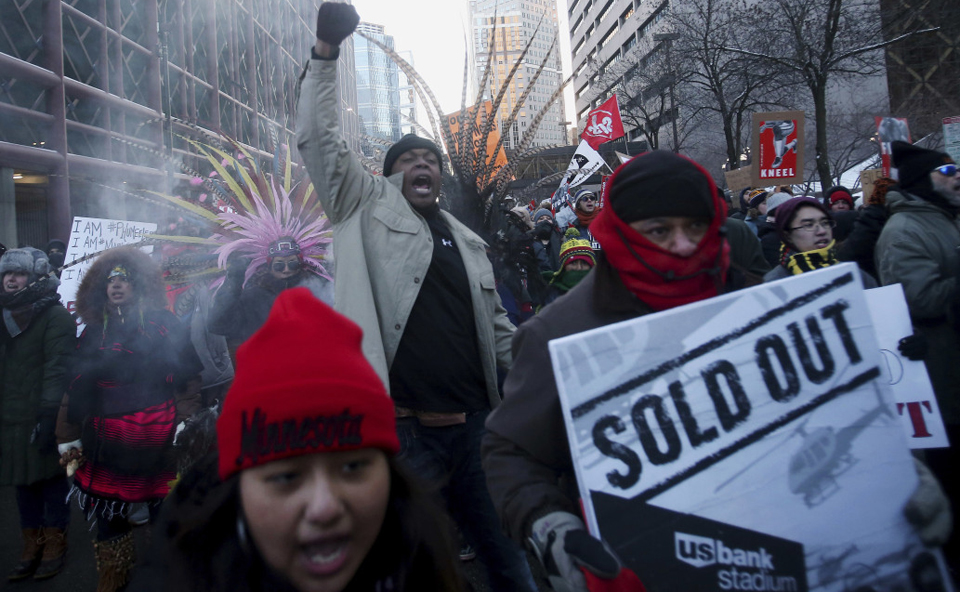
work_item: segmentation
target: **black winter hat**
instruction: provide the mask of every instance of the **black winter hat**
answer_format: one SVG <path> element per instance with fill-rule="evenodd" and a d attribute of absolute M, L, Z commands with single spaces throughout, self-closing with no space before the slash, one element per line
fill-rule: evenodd
<path fill-rule="evenodd" d="M 900 141 L 893 141 L 892 146 L 892 154 L 893 166 L 897 168 L 899 185 L 903 189 L 908 190 L 914 187 L 931 188 L 929 174 L 936 168 L 945 164 L 955 163 L 953 159 L 946 153 L 925 149 L 915 145 Z"/>
<path fill-rule="evenodd" d="M 676 216 L 714 218 L 714 197 L 710 184 L 701 171 L 694 163 L 669 151 L 655 150 L 636 157 L 630 161 L 615 175 L 607 196 L 610 205 L 621 220 L 627 223 L 650 218 Z"/>
<path fill-rule="evenodd" d="M 403 136 L 400 140 L 393 144 L 387 152 L 384 160 L 383 171 L 384 176 L 389 176 L 393 173 L 392 168 L 398 158 L 404 153 L 410 150 L 417 149 L 427 149 L 433 152 L 437 157 L 441 164 L 443 160 L 442 152 L 434 142 L 411 133 Z"/>

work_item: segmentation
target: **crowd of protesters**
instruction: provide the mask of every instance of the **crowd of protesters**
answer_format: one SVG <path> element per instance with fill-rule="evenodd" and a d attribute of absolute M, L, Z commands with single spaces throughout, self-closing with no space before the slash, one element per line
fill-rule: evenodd
<path fill-rule="evenodd" d="M 794 195 L 791 186 L 745 189 L 733 210 L 703 167 L 680 155 L 658 150 L 634 157 L 616 170 L 601 195 L 583 187 L 568 197 L 563 215 L 550 204 L 504 204 L 493 246 L 439 207 L 443 153 L 432 141 L 410 134 L 387 151 L 381 175 L 371 175 L 345 143 L 338 128 L 337 56 L 360 20 L 352 5 L 324 2 L 298 101 L 298 148 L 333 228 L 334 282 L 306 273 L 299 244 L 289 235 L 271 241 L 258 266 L 236 255 L 226 261 L 226 279 L 216 292 L 205 291 L 177 318 L 156 259 L 131 246 L 103 252 L 83 277 L 71 316 L 56 293 L 66 244 L 53 240 L 45 252 L 30 247 L 7 250 L 0 259 L 0 485 L 15 486 L 22 536 L 21 556 L 8 580 L 49 579 L 64 569 L 71 502 L 90 520 L 99 592 L 122 590 L 460 591 L 470 589 L 460 566 L 464 546 L 476 551 L 486 586 L 495 591 L 536 591 L 535 570 L 557 591 L 644 590 L 641 583 L 583 523 L 548 341 L 849 261 L 859 264 L 864 288 L 902 284 L 914 330 L 900 341 L 901 355 L 926 364 L 951 443 L 960 441 L 960 174 L 949 155 L 894 141 L 892 158 L 900 180 L 881 179 L 863 204 L 846 187 L 830 187 L 821 197 Z M 942 547 L 954 570 L 959 555 L 949 502 L 959 500 L 956 448 L 928 450 L 916 464 L 920 485 L 904 510 L 925 544 Z M 150 554 L 137 560 L 131 525 L 137 507 L 154 526 Z M 525 549 L 541 563 L 532 571 Z"/>

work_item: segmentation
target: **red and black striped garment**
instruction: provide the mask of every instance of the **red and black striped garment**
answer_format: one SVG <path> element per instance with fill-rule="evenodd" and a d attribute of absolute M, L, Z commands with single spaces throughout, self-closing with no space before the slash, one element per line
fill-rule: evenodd
<path fill-rule="evenodd" d="M 168 311 L 145 311 L 127 317 L 122 324 L 116 317 L 108 318 L 105 325 L 88 325 L 79 339 L 77 369 L 69 391 L 69 422 L 82 426 L 81 440 L 86 461 L 74 475 L 82 505 L 93 507 L 99 502 L 127 504 L 162 499 L 169 491 L 168 483 L 176 477 L 172 446 L 177 420 L 176 391 L 187 380 L 199 372 L 199 363 L 185 327 Z"/>

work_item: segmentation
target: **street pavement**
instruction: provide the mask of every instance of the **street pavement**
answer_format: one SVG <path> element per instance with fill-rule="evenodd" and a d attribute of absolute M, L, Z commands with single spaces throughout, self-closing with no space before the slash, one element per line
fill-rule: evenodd
<path fill-rule="evenodd" d="M 89 529 L 90 524 L 85 521 L 75 502 L 71 502 L 71 523 L 68 535 L 68 546 L 66 566 L 60 574 L 50 579 L 38 581 L 31 578 L 17 582 L 8 582 L 7 577 L 18 561 L 22 550 L 22 542 L 14 487 L 0 487 L 0 590 L 15 592 L 93 592 L 96 588 L 97 578 L 92 543 L 94 532 Z M 146 539 L 146 527 L 137 527 L 135 533 L 138 554 L 142 555 L 145 551 Z"/>

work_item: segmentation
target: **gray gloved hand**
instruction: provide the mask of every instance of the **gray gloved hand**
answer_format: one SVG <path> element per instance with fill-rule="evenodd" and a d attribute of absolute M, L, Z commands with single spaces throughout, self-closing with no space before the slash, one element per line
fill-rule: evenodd
<path fill-rule="evenodd" d="M 356 28 L 360 19 L 356 10 L 352 5 L 336 2 L 324 2 L 320 7 L 318 12 L 316 36 L 322 41 L 334 46 L 339 46 L 343 40 L 350 36 Z"/>
<path fill-rule="evenodd" d="M 530 541 L 538 558 L 546 570 L 551 588 L 557 592 L 589 592 L 581 567 L 602 578 L 613 579 L 620 575 L 621 563 L 611 549 L 603 542 L 593 537 L 588 533 L 584 524 L 577 516 L 567 512 L 557 511 L 540 518 L 533 524 Z"/>
<path fill-rule="evenodd" d="M 919 479 L 919 484 L 904 508 L 904 513 L 909 522 L 915 526 L 921 539 L 925 545 L 932 547 L 944 544 L 950 536 L 952 529 L 952 514 L 949 502 L 936 478 L 925 464 L 918 460 L 914 459 Z"/>

